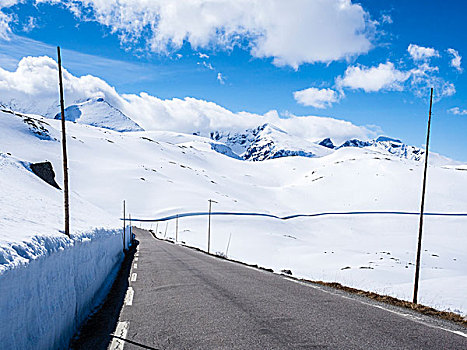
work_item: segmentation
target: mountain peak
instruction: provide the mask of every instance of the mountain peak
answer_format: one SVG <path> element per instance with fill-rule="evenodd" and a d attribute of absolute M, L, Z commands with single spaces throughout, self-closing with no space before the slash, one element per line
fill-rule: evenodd
<path fill-rule="evenodd" d="M 398 139 L 394 139 L 389 137 L 384 136 L 380 136 L 374 141 L 379 142 L 390 142 L 399 143 L 403 143 L 402 141 Z"/>
<path fill-rule="evenodd" d="M 139 125 L 124 114 L 118 109 L 114 107 L 103 98 L 99 97 L 100 98 L 90 98 L 84 101 L 68 106 L 65 110 L 65 119 L 74 122 L 104 128 L 121 132 L 136 131 L 141 131 L 143 130 Z M 55 117 L 55 119 L 61 119 L 61 113 L 58 113 Z"/>
<path fill-rule="evenodd" d="M 322 140 L 322 141 L 318 144 L 327 148 L 334 149 L 335 147 L 335 146 L 330 138 L 326 138 Z"/>

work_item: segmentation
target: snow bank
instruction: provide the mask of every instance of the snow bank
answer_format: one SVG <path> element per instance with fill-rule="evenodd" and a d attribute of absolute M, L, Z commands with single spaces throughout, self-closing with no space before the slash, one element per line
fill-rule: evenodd
<path fill-rule="evenodd" d="M 71 239 L 63 234 L 63 192 L 47 183 L 33 173 L 29 166 L 30 162 L 41 158 L 33 148 L 41 146 L 49 147 L 59 145 L 52 137 L 42 137 L 54 132 L 47 124 L 32 120 L 27 123 L 13 117 L 11 127 L 21 133 L 25 158 L 18 158 L 8 153 L 0 153 L 0 345 L 1 349 L 65 349 L 74 333 L 96 305 L 100 303 L 106 295 L 115 277 L 123 257 L 123 240 L 119 217 L 112 216 L 87 201 L 72 190 L 70 200 L 71 222 Z M 13 129 L 4 129 L 3 140 L 7 140 Z M 41 135 L 36 133 L 40 125 Z"/>
<path fill-rule="evenodd" d="M 68 343 L 78 327 L 107 294 L 117 272 L 123 257 L 121 232 L 101 229 L 93 232 L 76 236 L 71 240 L 65 237 L 56 237 L 50 238 L 38 237 L 34 240 L 44 251 L 42 256 L 15 268 L 6 270 L 0 276 L 0 336 L 3 349 L 63 349 L 68 347 Z M 30 242 L 22 245 L 12 245 L 11 248 L 24 257 L 28 257 L 28 251 L 37 249 Z"/>

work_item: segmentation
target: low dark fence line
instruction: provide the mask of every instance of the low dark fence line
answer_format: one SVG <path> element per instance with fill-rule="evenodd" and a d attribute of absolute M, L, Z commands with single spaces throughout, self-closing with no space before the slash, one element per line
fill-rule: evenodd
<path fill-rule="evenodd" d="M 420 215 L 420 212 L 390 211 L 348 211 L 346 212 L 329 212 L 309 214 L 297 214 L 281 217 L 276 215 L 264 213 L 240 212 L 211 212 L 211 215 L 228 216 L 255 216 L 272 218 L 282 220 L 287 220 L 305 217 L 313 217 L 345 215 L 411 215 L 416 216 Z M 200 216 L 208 216 L 210 212 L 190 212 L 186 213 L 177 214 L 155 219 L 144 219 L 132 218 L 130 222 L 158 222 L 169 221 L 177 218 Z M 424 216 L 433 216 L 456 217 L 467 217 L 467 213 L 435 213 L 429 212 L 424 214 Z"/>

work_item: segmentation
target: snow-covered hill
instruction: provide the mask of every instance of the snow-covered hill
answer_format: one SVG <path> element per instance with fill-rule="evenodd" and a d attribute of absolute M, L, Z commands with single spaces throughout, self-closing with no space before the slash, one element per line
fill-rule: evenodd
<path fill-rule="evenodd" d="M 268 213 L 280 216 L 302 213 L 361 211 L 402 211 L 415 212 L 419 210 L 420 192 L 423 163 L 390 151 L 381 145 L 385 143 L 396 144 L 395 140 L 381 139 L 363 147 L 337 147 L 333 149 L 321 145 L 311 149 L 318 155 L 313 157 L 285 157 L 254 162 L 228 157 L 213 149 L 213 143 L 224 147 L 229 141 L 233 150 L 241 154 L 240 141 L 234 140 L 233 135 L 209 138 L 172 132 L 148 131 L 125 133 L 74 123 L 67 123 L 69 139 L 70 190 L 84 200 L 98 207 L 117 220 L 121 214 L 121 203 L 124 198 L 133 217 L 152 218 L 178 213 L 207 210 L 207 199 L 217 200 L 212 210 Z M 215 217 L 212 222 L 213 250 L 224 252 L 230 234 L 232 234 L 229 257 L 270 267 L 277 271 L 286 268 L 291 269 L 296 276 L 343 283 L 350 286 L 383 293 L 410 300 L 411 296 L 418 220 L 416 216 L 385 215 L 380 214 L 291 219 L 287 221 L 256 217 Z M 467 314 L 467 306 L 463 292 L 467 287 L 467 266 L 465 217 L 427 217 L 424 235 L 420 292 L 420 302 L 439 308 Z M 37 162 L 49 160 L 58 171 L 61 164 L 60 121 L 34 116 L 21 116 L 0 112 L 0 127 L 3 133 L 0 143 L 0 152 L 23 162 Z M 467 212 L 467 173 L 461 165 L 438 166 L 434 164 L 429 167 L 426 212 Z M 39 226 L 25 224 L 24 210 L 30 210 L 30 202 L 25 194 L 30 186 L 49 186 L 38 180 L 33 183 L 27 182 L 22 193 L 8 192 L 12 199 L 4 202 L 16 206 L 1 217 L 2 225 L 9 225 L 2 232 L 1 247 L 9 246 L 14 242 L 27 242 L 39 233 Z M 206 248 L 206 220 L 202 217 L 180 219 L 180 239 L 191 245 Z M 268 126 L 260 130 L 244 146 L 245 153 L 264 131 L 264 138 L 284 136 L 281 131 Z M 41 217 L 36 221 L 55 228 L 52 232 L 60 238 L 59 226 L 52 224 L 62 213 L 54 211 L 54 215 Z M 152 229 L 165 233 L 166 224 L 153 224 Z M 167 236 L 174 236 L 175 223 L 169 222 Z M 71 214 L 75 217 L 79 212 L 76 204 L 71 206 Z M 58 185 L 62 185 L 61 170 L 56 172 Z M 0 259 L 2 266 L 10 266 L 13 262 Z M 19 237 L 14 229 L 15 224 L 22 233 Z M 15 175 L 9 173 L 9 180 L 15 182 Z M 50 203 L 47 196 L 41 202 Z M 289 141 L 285 135 L 280 141 Z"/>
<path fill-rule="evenodd" d="M 133 131 L 142 131 L 143 129 L 136 123 L 102 98 L 91 98 L 83 102 L 70 105 L 65 110 L 65 118 L 66 120 L 83 124 L 109 129 L 122 132 Z M 61 119 L 61 113 L 58 113 L 55 117 L 55 119 Z"/>

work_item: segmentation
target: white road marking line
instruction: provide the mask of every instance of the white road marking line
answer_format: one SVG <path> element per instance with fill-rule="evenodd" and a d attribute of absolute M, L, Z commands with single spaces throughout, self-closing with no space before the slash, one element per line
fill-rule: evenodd
<path fill-rule="evenodd" d="M 129 326 L 129 322 L 118 322 L 114 335 L 115 336 L 120 337 L 118 338 L 114 337 L 109 347 L 109 350 L 123 350 L 125 342 L 123 339 L 126 339 L 127 334 Z"/>
<path fill-rule="evenodd" d="M 137 269 L 137 263 L 134 263 L 134 264 L 133 268 L 136 269 Z"/>
<path fill-rule="evenodd" d="M 132 273 L 131 278 L 131 280 L 132 282 L 136 281 L 137 275 L 136 273 Z"/>
<path fill-rule="evenodd" d="M 125 297 L 124 302 L 126 306 L 131 306 L 132 304 L 133 299 L 134 295 L 134 289 L 132 287 L 128 287 Z"/>
<path fill-rule="evenodd" d="M 467 338 L 467 334 L 464 333 L 460 331 L 450 331 L 452 332 L 459 335 Z"/>
<path fill-rule="evenodd" d="M 135 257 L 134 260 L 136 263 L 138 261 L 138 257 Z"/>
<path fill-rule="evenodd" d="M 293 282 L 312 288 L 320 290 L 326 293 L 342 297 L 343 298 L 356 301 L 363 304 L 384 310 L 386 311 L 411 320 L 429 327 L 438 329 L 442 330 L 462 336 L 467 338 L 467 334 L 460 331 L 455 330 L 451 330 L 446 328 L 434 325 L 423 321 L 422 317 L 418 317 L 407 313 L 403 313 L 398 311 L 392 310 L 381 305 L 374 304 L 370 303 L 343 295 L 333 292 L 327 290 L 318 286 L 286 277 L 283 278 Z"/>

